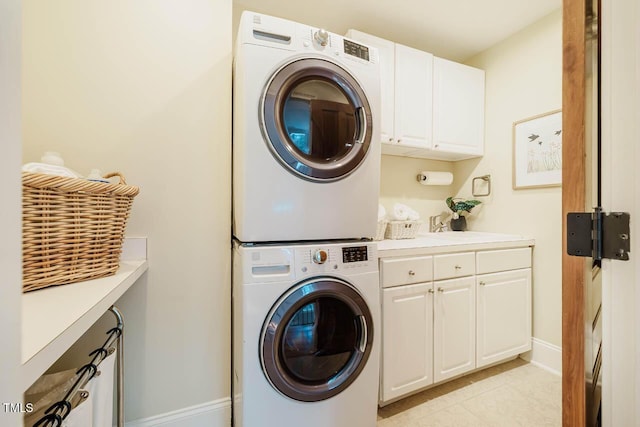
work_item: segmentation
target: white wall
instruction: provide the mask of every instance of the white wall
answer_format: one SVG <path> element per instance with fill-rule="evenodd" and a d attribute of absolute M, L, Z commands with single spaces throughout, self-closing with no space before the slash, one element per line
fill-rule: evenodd
<path fill-rule="evenodd" d="M 20 103 L 20 57 L 21 35 L 21 0 L 4 0 L 0 5 L 0 136 L 2 151 L 0 158 L 0 202 L 0 264 L 0 329 L 2 343 L 0 347 L 0 425 L 10 427 L 22 426 L 22 414 L 7 413 L 1 403 L 21 403 L 22 393 L 19 385 L 21 338 L 21 307 L 20 302 L 21 286 L 21 189 L 19 169 L 21 160 Z"/>
<path fill-rule="evenodd" d="M 86 175 L 90 168 L 124 172 L 129 183 L 142 187 L 140 195 L 135 200 L 127 234 L 148 236 L 150 270 L 118 303 L 126 321 L 126 420 L 136 420 L 230 397 L 230 376 L 231 96 L 231 0 L 116 0 L 107 2 L 23 0 L 23 105 L 24 161 L 37 161 L 44 150 L 61 151 L 68 166 Z"/>
<path fill-rule="evenodd" d="M 420 215 L 423 221 L 428 225 L 428 216 L 442 214 L 441 219 L 446 220 L 450 212 L 445 203 L 446 198 L 456 194 L 457 188 L 454 184 L 447 186 L 423 186 L 417 180 L 417 174 L 423 171 L 444 171 L 453 172 L 453 163 L 442 161 L 409 158 L 394 156 L 382 155 L 381 167 L 380 203 L 385 207 L 388 213 L 392 212 L 394 203 L 403 203 L 415 209 Z"/>
<path fill-rule="evenodd" d="M 533 273 L 534 278 L 533 295 L 533 337 L 561 347 L 561 187 L 517 190 L 512 189 L 512 125 L 516 121 L 561 108 L 562 96 L 562 30 L 561 11 L 559 10 L 466 62 L 486 71 L 485 132 L 485 155 L 480 161 L 472 160 L 455 163 L 455 184 L 460 186 L 459 197 L 468 197 L 471 193 L 471 177 L 492 174 L 492 196 L 483 199 L 483 207 L 468 219 L 472 230 L 525 234 L 535 238 Z"/>

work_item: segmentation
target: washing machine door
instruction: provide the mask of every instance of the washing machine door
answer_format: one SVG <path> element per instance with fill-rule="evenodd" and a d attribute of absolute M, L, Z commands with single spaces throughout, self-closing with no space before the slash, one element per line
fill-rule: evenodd
<path fill-rule="evenodd" d="M 305 179 L 320 182 L 328 182 L 345 178 L 362 164 L 369 150 L 372 137 L 372 119 L 370 106 L 363 90 L 354 77 L 346 70 L 333 62 L 316 58 L 303 58 L 289 63 L 277 70 L 266 85 L 261 105 L 261 125 L 267 144 L 278 161 L 290 172 Z"/>
<path fill-rule="evenodd" d="M 344 390 L 356 379 L 364 367 L 371 351 L 373 338 L 373 324 L 370 310 L 359 292 L 348 283 L 336 278 L 319 278 L 304 282 L 290 289 L 274 306 L 266 320 L 262 330 L 260 351 L 263 370 L 271 385 L 284 395 L 299 401 L 312 402 L 328 399 Z"/>

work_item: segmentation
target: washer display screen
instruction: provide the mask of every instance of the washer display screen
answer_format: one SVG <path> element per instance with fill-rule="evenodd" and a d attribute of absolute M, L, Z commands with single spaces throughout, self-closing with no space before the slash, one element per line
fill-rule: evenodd
<path fill-rule="evenodd" d="M 367 246 L 359 246 L 357 247 L 347 247 L 342 249 L 343 257 L 343 263 L 360 262 L 368 260 L 368 255 Z"/>

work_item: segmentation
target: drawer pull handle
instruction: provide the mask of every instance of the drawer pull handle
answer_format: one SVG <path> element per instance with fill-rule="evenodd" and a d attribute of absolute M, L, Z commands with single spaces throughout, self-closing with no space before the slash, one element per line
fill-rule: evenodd
<path fill-rule="evenodd" d="M 483 281 L 480 281 L 479 284 L 480 286 L 484 286 L 487 284 Z"/>
<path fill-rule="evenodd" d="M 410 276 L 415 276 L 415 272 L 413 270 L 409 270 L 408 273 Z"/>
<path fill-rule="evenodd" d="M 438 287 L 438 292 L 442 292 L 440 293 L 444 292 L 444 289 L 442 287 Z"/>
<path fill-rule="evenodd" d="M 455 265 L 455 269 L 458 270 L 462 268 L 460 265 Z"/>

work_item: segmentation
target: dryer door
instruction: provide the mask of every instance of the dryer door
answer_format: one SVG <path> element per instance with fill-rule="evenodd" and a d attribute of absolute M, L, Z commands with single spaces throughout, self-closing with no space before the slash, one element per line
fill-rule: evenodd
<path fill-rule="evenodd" d="M 355 288 L 340 279 L 332 278 L 317 278 L 295 286 L 276 303 L 267 318 L 262 330 L 260 348 L 263 371 L 274 388 L 283 394 L 298 401 L 311 402 L 327 399 L 341 392 L 355 380 L 366 364 L 373 344 L 373 325 L 371 313 L 365 301 Z"/>
<path fill-rule="evenodd" d="M 309 180 L 323 182 L 342 179 L 357 169 L 366 157 L 372 138 L 372 121 L 371 110 L 363 90 L 351 74 L 333 62 L 316 58 L 306 58 L 291 62 L 280 68 L 267 83 L 261 106 L 261 118 L 263 133 L 273 154 L 290 172 Z"/>

